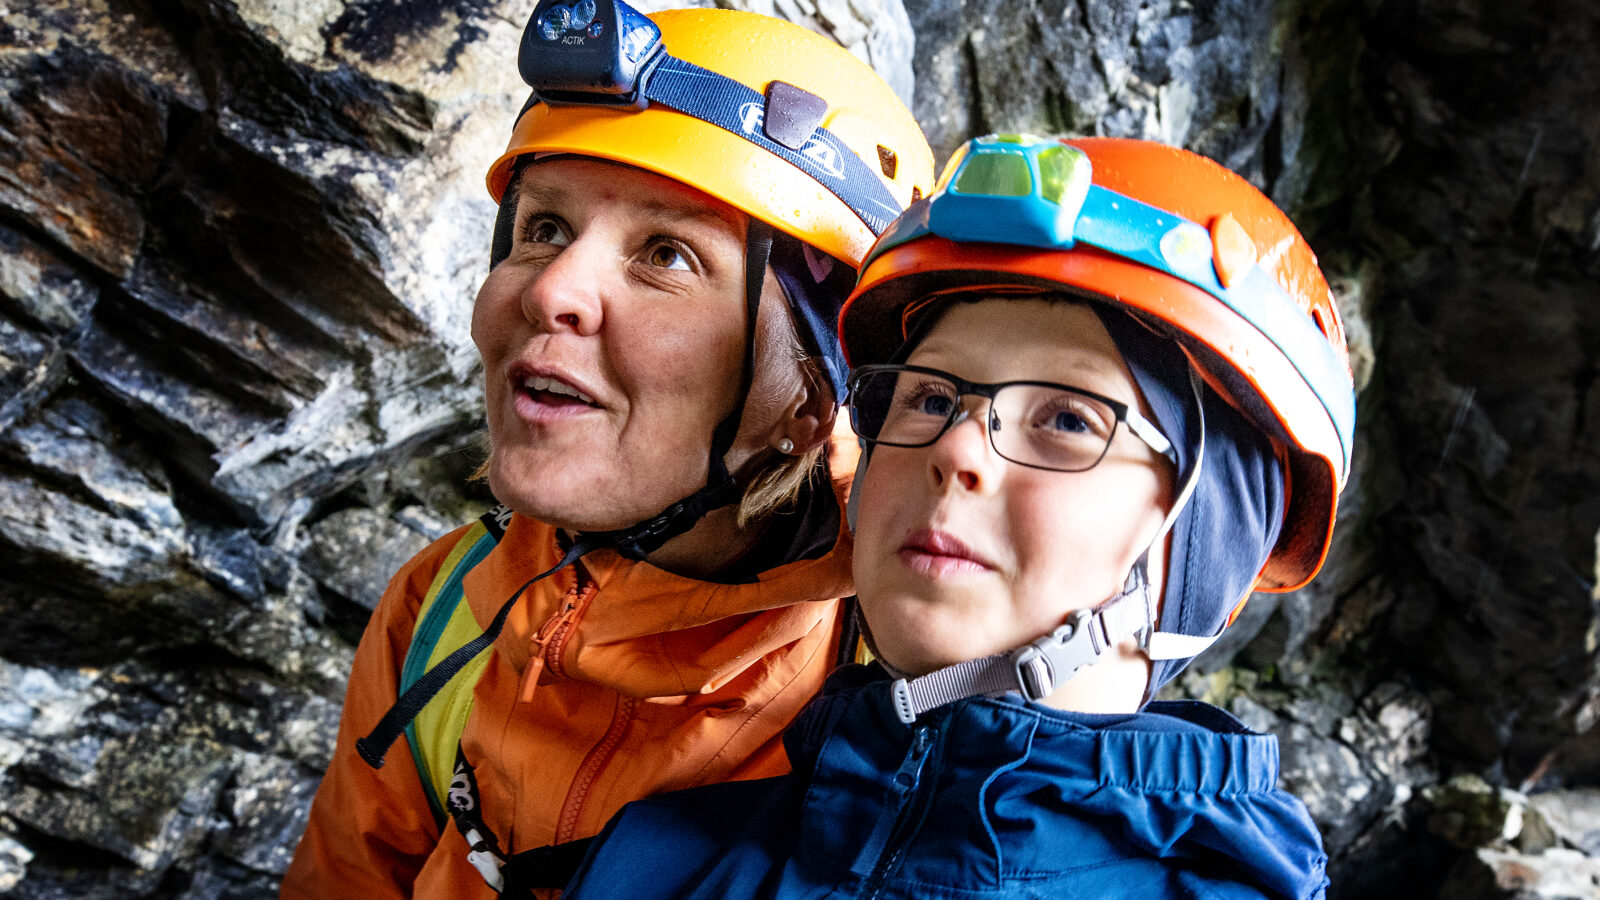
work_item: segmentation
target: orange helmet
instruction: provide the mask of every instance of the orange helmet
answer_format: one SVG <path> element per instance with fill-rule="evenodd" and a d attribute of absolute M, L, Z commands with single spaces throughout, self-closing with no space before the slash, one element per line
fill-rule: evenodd
<path fill-rule="evenodd" d="M 970 141 L 949 162 L 932 196 L 912 206 L 876 243 L 840 319 L 840 337 L 850 365 L 887 361 L 906 339 L 905 321 L 914 301 L 954 291 L 1069 290 L 1117 305 L 1176 340 L 1205 381 L 1271 439 L 1286 467 L 1286 506 L 1281 533 L 1256 581 L 1258 590 L 1290 590 L 1310 581 L 1327 555 L 1338 495 L 1349 476 L 1355 403 L 1346 344 L 1334 298 L 1309 246 L 1287 216 L 1243 178 L 1197 154 L 1151 142 L 1101 138 L 1058 141 L 1002 134 Z"/>
<path fill-rule="evenodd" d="M 489 194 L 501 201 L 517 158 L 529 153 L 574 153 L 628 164 L 694 187 L 856 268 L 883 227 L 932 186 L 932 154 L 912 114 L 876 73 L 837 44 L 798 25 L 752 13 L 718 9 L 669 10 L 644 17 L 618 0 L 546 0 L 536 9 L 522 43 L 519 65 L 535 92 L 516 124 L 509 146 L 488 170 Z"/>

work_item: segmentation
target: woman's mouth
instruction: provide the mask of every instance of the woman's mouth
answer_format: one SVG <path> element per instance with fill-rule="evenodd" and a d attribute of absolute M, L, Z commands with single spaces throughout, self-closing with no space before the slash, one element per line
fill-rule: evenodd
<path fill-rule="evenodd" d="M 510 378 L 514 394 L 513 402 L 519 416 L 530 421 L 545 422 L 580 414 L 600 407 L 591 396 L 569 382 L 549 374 L 526 371 L 512 371 Z"/>
<path fill-rule="evenodd" d="M 993 569 L 994 565 L 949 533 L 923 528 L 910 534 L 898 550 L 898 556 L 907 567 L 916 572 L 932 577 L 942 577 L 985 572 Z"/>

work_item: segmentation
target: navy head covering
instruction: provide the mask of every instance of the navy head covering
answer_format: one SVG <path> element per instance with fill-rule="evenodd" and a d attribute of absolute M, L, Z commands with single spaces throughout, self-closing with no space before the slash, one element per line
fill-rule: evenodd
<path fill-rule="evenodd" d="M 832 390 L 835 405 L 843 402 L 848 371 L 837 329 L 841 307 L 854 286 L 857 273 L 852 267 L 783 232 L 774 230 L 769 263 L 788 300 L 794 322 L 806 350 L 818 357 Z"/>
<path fill-rule="evenodd" d="M 1159 630 L 1209 638 L 1221 631 L 1237 602 L 1249 591 L 1276 542 L 1283 519 L 1285 496 L 1283 471 L 1266 436 L 1208 386 L 1202 385 L 1204 412 L 1204 452 L 1199 479 L 1171 531 L 1171 549 L 1164 577 Z M 1160 336 L 1121 310 L 1095 302 L 1093 306 L 1129 368 L 1157 426 L 1172 443 L 1178 456 L 1175 490 L 1182 487 L 1200 451 L 1200 422 L 1196 412 L 1188 360 L 1175 341 Z M 1154 660 L 1147 697 L 1154 694 L 1188 664 L 1188 659 Z"/>

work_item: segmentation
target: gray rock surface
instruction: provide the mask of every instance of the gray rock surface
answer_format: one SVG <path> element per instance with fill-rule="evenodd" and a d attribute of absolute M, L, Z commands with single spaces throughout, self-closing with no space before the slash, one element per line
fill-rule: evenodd
<path fill-rule="evenodd" d="M 491 502 L 471 473 L 481 410 L 467 325 L 494 212 L 480 181 L 525 93 L 510 62 L 532 0 L 402 4 L 364 0 L 32 0 L 0 6 L 0 560 L 0 891 L 19 897 L 272 897 L 331 749 L 353 643 L 397 564 Z M 1254 597 L 1235 629 L 1170 690 L 1210 700 L 1283 739 L 1284 784 L 1304 798 L 1332 854 L 1333 897 L 1595 897 L 1600 619 L 1600 10 L 1583 0 L 1499 5 L 1459 0 L 721 0 L 715 4 L 785 16 L 829 35 L 878 68 L 913 105 L 940 159 L 970 134 L 999 129 L 1138 136 L 1187 145 L 1241 171 L 1292 212 L 1317 247 L 1344 310 L 1360 396 L 1357 461 L 1328 570 L 1306 591 Z"/>

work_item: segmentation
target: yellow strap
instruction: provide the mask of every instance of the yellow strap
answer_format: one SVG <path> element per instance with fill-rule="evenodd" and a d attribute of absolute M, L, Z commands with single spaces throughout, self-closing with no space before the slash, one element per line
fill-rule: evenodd
<path fill-rule="evenodd" d="M 453 774 L 457 748 L 472 708 L 474 688 L 492 654 L 485 652 L 476 657 L 451 679 L 436 697 L 422 709 L 414 721 L 425 768 L 438 798 L 445 801 Z M 431 668 L 456 649 L 479 636 L 483 631 L 464 598 L 458 604 L 434 648 L 428 663 Z"/>
<path fill-rule="evenodd" d="M 461 581 L 470 569 L 493 545 L 479 546 L 489 535 L 484 523 L 477 522 L 463 534 L 441 564 L 421 603 L 403 670 L 414 678 L 433 668 L 455 650 L 479 636 L 483 632 L 465 599 Z M 442 815 L 453 773 L 457 745 L 471 711 L 475 686 L 490 656 L 485 652 L 465 666 L 423 707 L 407 729 L 419 774 L 427 783 Z M 426 649 L 427 659 L 416 658 Z M 440 602 L 450 604 L 450 608 L 438 607 Z"/>

